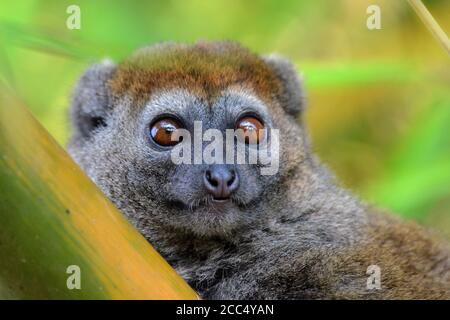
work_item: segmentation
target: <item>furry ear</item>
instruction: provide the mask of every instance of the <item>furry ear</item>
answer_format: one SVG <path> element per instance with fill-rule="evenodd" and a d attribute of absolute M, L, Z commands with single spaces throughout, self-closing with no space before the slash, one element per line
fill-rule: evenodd
<path fill-rule="evenodd" d="M 88 68 L 80 78 L 76 86 L 72 96 L 70 115 L 74 135 L 85 138 L 89 137 L 94 130 L 106 125 L 106 118 L 110 110 L 112 103 L 112 99 L 110 91 L 108 87 L 108 81 L 112 76 L 116 68 L 112 61 L 106 60 L 101 63 L 92 65 Z"/>
<path fill-rule="evenodd" d="M 295 66 L 287 59 L 274 54 L 263 57 L 264 61 L 269 65 L 282 84 L 282 91 L 277 95 L 285 111 L 292 116 L 297 117 L 304 111 L 305 105 L 305 101 L 304 90 L 302 84 L 302 80 L 295 69 Z"/>

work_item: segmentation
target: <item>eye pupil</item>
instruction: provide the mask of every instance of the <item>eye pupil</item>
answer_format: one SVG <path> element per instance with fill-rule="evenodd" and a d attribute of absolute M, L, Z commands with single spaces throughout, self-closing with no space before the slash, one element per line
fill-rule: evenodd
<path fill-rule="evenodd" d="M 240 138 L 245 141 L 246 144 L 258 144 L 262 139 L 264 135 L 264 126 L 262 122 L 258 119 L 251 116 L 247 116 L 242 118 L 238 121 L 236 125 L 236 129 L 240 129 L 240 132 L 244 135 Z"/>
<path fill-rule="evenodd" d="M 150 134 L 153 140 L 158 144 L 162 146 L 171 146 L 175 145 L 181 141 L 172 141 L 171 137 L 174 132 L 181 127 L 180 123 L 176 119 L 170 118 L 165 118 L 157 121 L 152 124 L 150 130 Z"/>

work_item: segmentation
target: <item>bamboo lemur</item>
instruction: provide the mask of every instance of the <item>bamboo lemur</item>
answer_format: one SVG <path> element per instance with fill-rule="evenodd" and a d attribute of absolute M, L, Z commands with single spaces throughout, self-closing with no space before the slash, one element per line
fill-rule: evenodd
<path fill-rule="evenodd" d="M 234 42 L 204 42 L 191 45 L 167 43 L 142 48 L 119 65 L 108 62 L 93 65 L 82 76 L 74 92 L 71 109 L 73 132 L 69 144 L 70 153 L 83 169 L 159 252 L 204 299 L 342 299 L 450 298 L 450 257 L 448 245 L 414 224 L 399 221 L 360 202 L 357 198 L 338 186 L 331 175 L 312 153 L 302 116 L 305 108 L 303 89 L 294 67 L 286 59 L 276 56 L 257 56 Z M 171 162 L 170 152 L 174 144 L 167 136 L 181 127 L 191 131 L 195 120 L 202 121 L 203 128 L 227 129 L 241 127 L 250 131 L 263 128 L 278 128 L 280 137 L 279 170 L 275 175 L 261 175 L 258 164 L 212 165 L 178 165 Z M 368 287 L 368 268 L 377 264 L 381 273 L 381 289 Z"/>

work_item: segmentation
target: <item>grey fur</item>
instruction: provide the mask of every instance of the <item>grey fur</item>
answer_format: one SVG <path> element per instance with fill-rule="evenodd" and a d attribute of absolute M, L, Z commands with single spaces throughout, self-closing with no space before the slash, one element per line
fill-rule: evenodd
<path fill-rule="evenodd" d="M 282 81 L 284 85 L 284 90 L 280 93 L 279 99 L 286 111 L 288 113 L 295 117 L 296 117 L 305 110 L 305 91 L 301 89 L 302 85 L 302 80 L 299 76 L 298 72 L 295 70 L 295 66 L 287 59 L 275 54 L 270 54 L 272 55 L 265 56 L 264 59 L 268 65 L 272 67 L 274 72 Z"/>
<path fill-rule="evenodd" d="M 108 113 L 110 112 L 109 106 L 112 105 L 111 97 L 107 88 L 107 81 L 113 74 L 115 67 L 113 63 L 109 60 L 105 60 L 100 64 L 92 65 L 84 74 L 80 80 L 78 86 L 75 90 L 76 94 L 73 95 L 72 100 L 71 116 L 74 140 L 79 140 L 91 133 L 93 125 L 91 121 L 94 118 L 106 118 Z"/>
<path fill-rule="evenodd" d="M 293 118 L 303 111 L 303 92 L 299 88 L 300 82 L 288 61 L 272 58 L 266 59 L 285 83 L 285 90 L 275 106 L 269 110 L 249 88 L 238 85 L 225 91 L 212 102 L 203 100 L 185 88 L 155 92 L 142 108 L 132 107 L 133 102 L 128 96 L 114 97 L 106 85 L 115 67 L 110 64 L 94 65 L 83 75 L 74 92 L 71 110 L 73 133 L 68 151 L 93 180 L 161 254 L 203 298 L 249 299 L 342 298 L 399 298 L 401 294 L 391 294 L 389 289 L 373 292 L 366 288 L 366 265 L 355 260 L 347 261 L 347 254 L 372 243 L 370 215 L 368 207 L 336 184 L 333 177 L 312 154 L 305 128 Z M 204 125 L 225 130 L 241 107 L 242 100 L 254 102 L 253 107 L 263 117 L 268 125 L 281 130 L 281 156 L 279 173 L 273 176 L 260 176 L 256 166 L 237 166 L 242 183 L 232 203 L 218 209 L 202 190 L 201 177 L 206 165 L 177 166 L 170 162 L 169 152 L 153 146 L 146 134 L 147 125 L 159 114 L 171 111 L 186 120 L 188 127 L 193 120 L 203 120 Z M 448 268 L 450 261 L 446 252 L 438 264 L 445 270 L 430 282 L 448 289 Z M 90 129 L 85 123 L 91 115 L 105 117 L 106 125 Z M 383 276 L 389 278 L 391 272 L 386 261 Z M 385 263 L 374 258 L 373 263 Z"/>

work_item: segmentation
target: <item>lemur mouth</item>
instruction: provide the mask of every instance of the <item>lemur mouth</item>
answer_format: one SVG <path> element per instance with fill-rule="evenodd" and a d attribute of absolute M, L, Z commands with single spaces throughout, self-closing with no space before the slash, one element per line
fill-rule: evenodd
<path fill-rule="evenodd" d="M 235 200 L 231 197 L 222 198 L 208 197 L 197 199 L 188 203 L 180 200 L 169 200 L 165 203 L 170 207 L 180 210 L 186 210 L 193 211 L 201 207 L 208 207 L 208 206 L 212 207 L 221 208 L 227 205 L 235 205 L 240 207 L 242 204 Z"/>
<path fill-rule="evenodd" d="M 231 199 L 230 197 L 223 198 L 219 198 L 213 197 L 212 200 L 213 203 L 221 203 L 219 204 L 225 203 L 232 200 Z"/>

